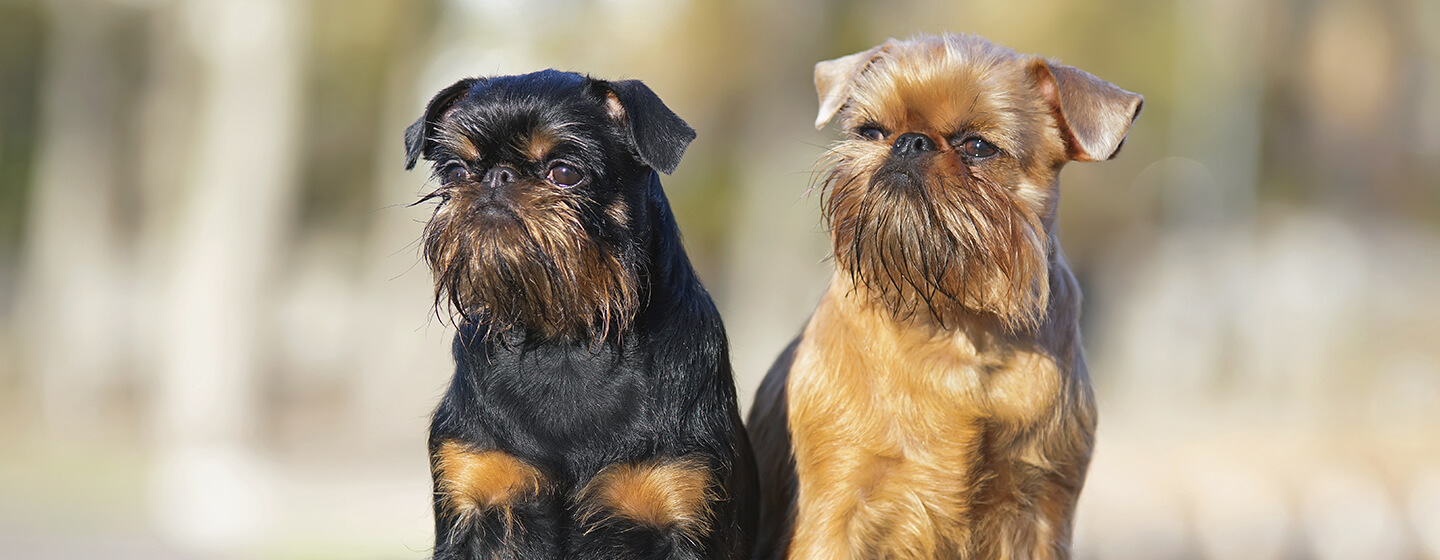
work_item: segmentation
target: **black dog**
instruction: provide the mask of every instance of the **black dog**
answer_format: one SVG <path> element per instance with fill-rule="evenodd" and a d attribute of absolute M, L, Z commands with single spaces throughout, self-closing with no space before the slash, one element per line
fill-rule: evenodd
<path fill-rule="evenodd" d="M 448 306 L 457 318 L 456 374 L 432 421 L 429 444 L 434 484 L 435 558 L 739 558 L 748 555 L 755 519 L 755 466 L 738 413 L 726 338 L 716 308 L 692 270 L 657 174 L 673 172 L 695 132 L 640 81 L 607 82 L 572 73 L 549 70 L 526 75 L 465 79 L 439 92 L 406 134 L 407 170 L 421 157 L 431 161 L 440 187 L 421 200 L 439 200 L 424 233 L 424 250 L 435 279 L 437 308 Z"/>

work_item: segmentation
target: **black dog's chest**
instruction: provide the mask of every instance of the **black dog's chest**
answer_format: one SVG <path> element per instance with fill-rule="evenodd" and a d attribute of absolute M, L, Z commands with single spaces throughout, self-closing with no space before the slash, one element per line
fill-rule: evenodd
<path fill-rule="evenodd" d="M 613 439 L 613 433 L 635 423 L 650 407 L 647 379 L 640 359 L 624 356 L 613 348 L 597 352 L 580 349 L 559 350 L 554 348 L 542 348 L 526 352 L 503 353 L 493 358 L 492 367 L 476 379 L 480 404 L 495 409 L 506 409 L 514 417 L 527 417 L 532 431 L 539 437 L 549 436 L 582 443 L 603 432 L 607 440 Z"/>
<path fill-rule="evenodd" d="M 665 416 L 657 395 L 658 385 L 645 354 L 612 345 L 598 350 L 583 346 L 543 346 L 528 348 L 493 347 L 481 355 L 457 347 L 458 372 L 437 415 L 440 431 L 460 437 L 479 447 L 497 449 L 540 464 L 552 465 L 583 479 L 584 471 L 647 453 L 666 429 L 657 419 Z"/>

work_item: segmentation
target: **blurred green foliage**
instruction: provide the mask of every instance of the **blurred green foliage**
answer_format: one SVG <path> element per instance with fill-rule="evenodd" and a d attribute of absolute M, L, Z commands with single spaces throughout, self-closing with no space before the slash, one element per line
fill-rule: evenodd
<path fill-rule="evenodd" d="M 23 227 L 37 132 L 38 86 L 42 60 L 43 23 L 40 6 L 32 2 L 0 2 L 0 263 L 13 263 Z M 0 274 L 0 287 L 7 280 Z"/>

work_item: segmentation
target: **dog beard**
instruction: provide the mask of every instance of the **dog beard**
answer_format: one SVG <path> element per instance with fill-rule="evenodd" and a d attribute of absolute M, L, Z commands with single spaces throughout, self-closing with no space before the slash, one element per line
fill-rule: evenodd
<path fill-rule="evenodd" d="M 518 201 L 497 209 L 495 205 L 478 209 L 473 191 L 438 192 L 427 195 L 443 199 L 424 232 L 424 254 L 433 271 L 437 311 L 448 301 L 451 312 L 467 320 L 488 323 L 495 331 L 525 326 L 549 338 L 564 337 L 601 340 L 630 321 L 637 306 L 637 281 L 618 253 L 599 244 L 581 223 L 582 199 L 544 185 L 516 190 Z"/>
<path fill-rule="evenodd" d="M 1048 300 L 1047 238 L 1037 215 L 1024 209 L 1005 188 L 967 173 L 929 173 L 926 177 L 909 171 L 889 172 L 881 164 L 869 165 L 864 154 L 847 152 L 847 142 L 832 151 L 821 194 L 832 233 L 838 268 L 849 272 L 853 282 L 890 309 L 899 320 L 927 314 L 943 328 L 955 325 L 965 311 L 991 314 L 1012 330 L 1034 328 L 1043 316 Z"/>

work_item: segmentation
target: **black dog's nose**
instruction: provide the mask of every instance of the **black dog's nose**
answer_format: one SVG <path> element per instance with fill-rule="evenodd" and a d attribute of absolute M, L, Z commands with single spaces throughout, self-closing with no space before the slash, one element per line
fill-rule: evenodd
<path fill-rule="evenodd" d="M 900 135 L 893 144 L 892 149 L 892 154 L 899 157 L 910 157 L 927 152 L 931 152 L 936 150 L 936 144 L 926 135 L 912 132 Z"/>
<path fill-rule="evenodd" d="M 518 172 L 507 166 L 497 166 L 488 170 L 483 177 L 481 183 L 488 188 L 497 188 L 505 186 L 515 182 L 518 176 Z"/>

